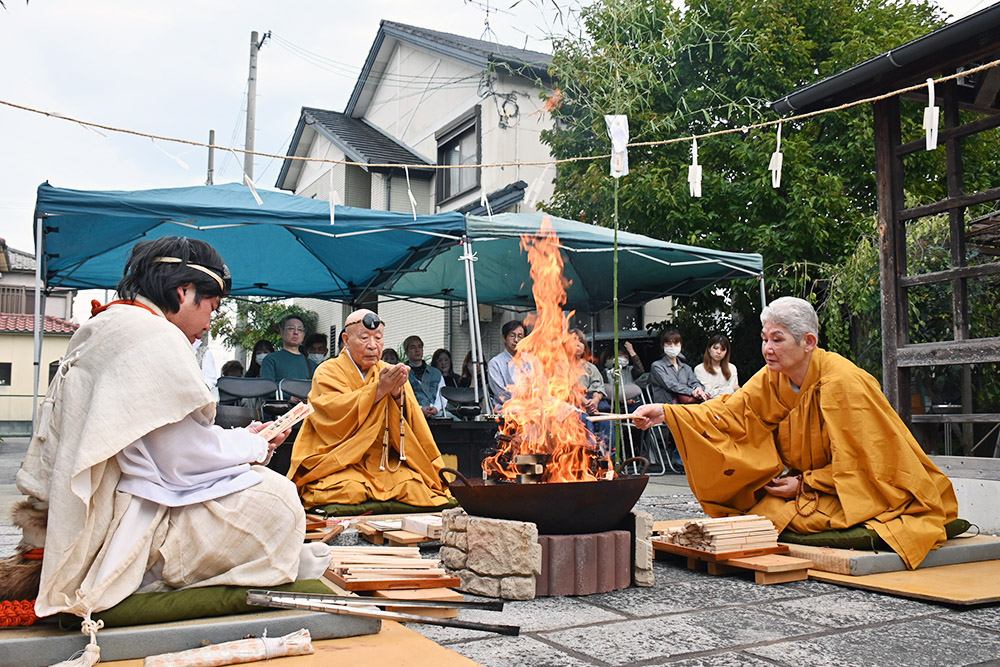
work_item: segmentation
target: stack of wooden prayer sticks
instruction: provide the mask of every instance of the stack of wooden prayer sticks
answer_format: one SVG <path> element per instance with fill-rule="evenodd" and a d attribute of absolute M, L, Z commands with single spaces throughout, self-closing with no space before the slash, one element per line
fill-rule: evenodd
<path fill-rule="evenodd" d="M 417 547 L 331 547 L 332 560 L 325 576 L 346 591 L 367 591 L 401 589 L 418 589 L 456 586 L 460 584 L 460 579 L 448 575 L 437 560 L 422 558 Z"/>
<path fill-rule="evenodd" d="M 682 526 L 672 527 L 662 534 L 662 539 L 671 544 L 713 553 L 755 550 L 777 546 L 778 533 L 770 519 L 755 515 L 748 515 L 710 519 L 697 519 L 686 521 Z"/>

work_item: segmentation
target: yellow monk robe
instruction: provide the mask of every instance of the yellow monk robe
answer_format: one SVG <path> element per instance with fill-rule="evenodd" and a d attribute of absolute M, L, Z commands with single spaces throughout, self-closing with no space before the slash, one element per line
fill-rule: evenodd
<path fill-rule="evenodd" d="M 950 480 L 929 460 L 884 396 L 876 379 L 838 354 L 815 348 L 803 386 L 796 392 L 787 376 L 763 368 L 736 393 L 698 405 L 664 405 L 666 422 L 674 436 L 685 465 L 690 486 L 708 515 L 715 517 L 737 514 L 758 514 L 770 518 L 777 529 L 805 533 L 843 529 L 862 524 L 875 531 L 912 568 L 917 567 L 931 549 L 946 541 L 945 524 L 957 518 L 957 501 Z M 762 488 L 787 467 L 791 475 L 801 474 L 804 485 L 797 499 L 788 500 L 767 494 Z"/>
<path fill-rule="evenodd" d="M 400 410 L 395 399 L 388 395 L 376 404 L 375 399 L 379 371 L 388 365 L 381 361 L 369 369 L 364 380 L 346 350 L 335 359 L 323 363 L 315 372 L 309 400 L 315 411 L 303 424 L 294 444 L 289 476 L 296 485 L 306 508 L 333 503 L 358 504 L 367 500 L 395 500 L 416 506 L 439 507 L 449 502 L 451 496 L 437 474 L 444 464 L 424 416 L 408 382 L 404 386 L 406 420 L 404 446 L 406 461 L 399 461 Z M 389 460 L 385 470 L 379 470 L 387 425 L 389 436 Z"/>

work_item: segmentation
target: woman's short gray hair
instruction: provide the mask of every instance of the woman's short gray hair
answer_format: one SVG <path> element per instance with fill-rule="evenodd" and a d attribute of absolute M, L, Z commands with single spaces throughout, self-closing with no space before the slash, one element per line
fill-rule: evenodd
<path fill-rule="evenodd" d="M 771 324 L 785 327 L 799 344 L 807 333 L 812 333 L 818 337 L 819 327 L 818 317 L 812 305 L 807 301 L 794 297 L 779 297 L 765 307 L 760 316 L 762 325 Z"/>

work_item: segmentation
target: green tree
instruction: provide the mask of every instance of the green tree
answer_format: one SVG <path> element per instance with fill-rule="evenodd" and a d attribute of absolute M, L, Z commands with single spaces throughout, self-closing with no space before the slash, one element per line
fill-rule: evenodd
<path fill-rule="evenodd" d="M 230 347 L 241 347 L 249 351 L 260 339 L 266 339 L 272 342 L 278 350 L 282 347 L 279 324 L 286 316 L 295 315 L 301 318 L 310 332 L 316 332 L 318 315 L 314 312 L 295 305 L 258 298 L 226 299 L 217 316 L 212 320 L 211 331 L 212 335 L 220 338 Z"/>
<path fill-rule="evenodd" d="M 608 152 L 604 113 L 627 113 L 632 143 L 667 139 L 744 126 L 775 117 L 768 103 L 792 90 L 849 67 L 943 25 L 942 12 L 929 0 L 868 1 L 856 0 L 719 0 L 677 8 L 668 0 L 601 0 L 580 11 L 581 35 L 557 40 L 552 71 L 562 92 L 562 106 L 554 112 L 557 127 L 543 135 L 557 158 Z M 784 162 L 781 188 L 772 189 L 767 166 L 776 141 L 773 129 L 731 134 L 699 141 L 699 162 L 704 169 L 702 198 L 689 196 L 686 170 L 691 161 L 691 142 L 629 149 L 630 174 L 621 180 L 619 194 L 620 227 L 666 240 L 763 255 L 769 297 L 790 293 L 825 302 L 829 278 L 824 271 L 850 255 L 869 227 L 876 206 L 873 127 L 869 108 L 863 106 L 782 126 Z M 566 217 L 611 225 L 614 187 L 606 160 L 561 164 L 549 210 Z M 755 281 L 745 281 L 726 294 L 708 293 L 679 303 L 679 319 L 697 322 L 697 313 L 716 310 L 729 314 L 736 361 L 756 370 L 759 366 L 759 292 Z M 941 155 L 927 154 L 906 184 L 915 197 L 943 194 Z M 915 102 L 904 109 L 904 136 L 916 138 L 922 117 Z"/>

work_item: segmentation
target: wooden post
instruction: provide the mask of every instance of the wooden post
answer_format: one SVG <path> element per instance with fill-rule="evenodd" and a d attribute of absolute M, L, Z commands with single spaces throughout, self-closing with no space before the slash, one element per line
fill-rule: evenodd
<path fill-rule="evenodd" d="M 908 341 L 907 298 L 905 289 L 900 287 L 899 278 L 906 272 L 905 229 L 899 218 L 903 200 L 902 161 L 894 152 L 901 142 L 899 98 L 893 97 L 873 104 L 876 151 L 879 247 L 881 284 L 881 313 L 883 344 L 883 390 L 891 405 L 909 426 L 911 412 L 908 368 L 900 368 L 897 363 L 897 350 Z"/>
<path fill-rule="evenodd" d="M 945 141 L 948 198 L 959 197 L 964 194 L 964 168 L 962 148 L 962 139 L 951 136 Z M 969 312 L 967 279 L 958 275 L 952 282 L 954 340 L 969 340 Z M 965 208 L 954 208 L 949 211 L 950 249 L 951 269 L 966 267 Z M 956 83 L 953 79 L 944 85 L 944 113 L 946 130 L 961 126 Z M 972 365 L 964 364 L 961 373 L 961 401 L 963 413 L 972 413 Z M 971 424 L 967 423 L 962 426 L 963 451 L 967 453 L 972 444 L 973 433 Z M 951 428 L 951 424 L 944 424 L 945 429 Z"/>

